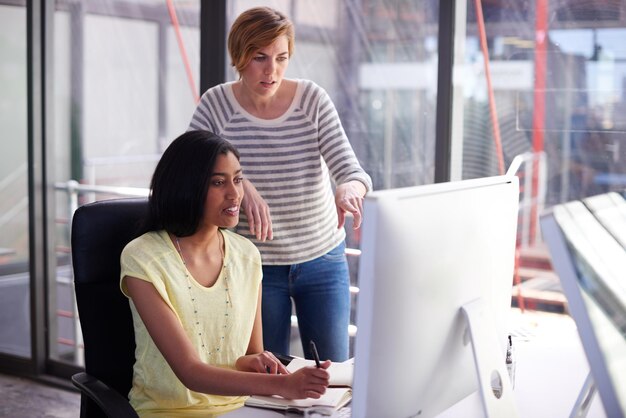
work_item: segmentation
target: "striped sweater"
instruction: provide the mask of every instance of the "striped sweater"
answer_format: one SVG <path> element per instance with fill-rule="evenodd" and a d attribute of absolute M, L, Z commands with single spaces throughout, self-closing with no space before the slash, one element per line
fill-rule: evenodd
<path fill-rule="evenodd" d="M 190 123 L 189 130 L 209 130 L 232 142 L 240 151 L 243 173 L 252 183 L 269 206 L 273 229 L 273 240 L 260 242 L 250 234 L 246 216 L 242 213 L 236 231 L 254 242 L 260 251 L 264 265 L 282 265 L 300 263 L 314 259 L 328 252 L 345 239 L 345 230 L 337 228 L 337 216 L 331 179 L 338 185 L 353 180 L 361 181 L 369 191 L 372 187 L 371 179 L 361 167 L 350 145 L 335 108 L 327 93 L 311 80 L 297 80 L 298 84 L 293 102 L 287 111 L 279 118 L 268 120 L 258 118 L 250 114 L 239 105 L 232 90 L 232 82 L 215 86 L 204 93 Z"/>

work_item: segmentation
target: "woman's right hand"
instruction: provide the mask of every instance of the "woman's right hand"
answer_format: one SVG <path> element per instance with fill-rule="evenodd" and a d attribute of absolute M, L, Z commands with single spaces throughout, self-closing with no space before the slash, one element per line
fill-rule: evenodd
<path fill-rule="evenodd" d="M 283 391 L 280 395 L 287 399 L 320 398 L 325 392 L 329 384 L 329 379 L 330 375 L 326 369 L 330 366 L 331 361 L 327 360 L 320 364 L 320 368 L 314 367 L 304 367 L 292 373 L 287 376 L 287 384 L 283 387 Z"/>
<path fill-rule="evenodd" d="M 244 196 L 242 202 L 242 206 L 248 220 L 250 231 L 256 238 L 258 240 L 262 242 L 273 239 L 273 233 L 269 207 L 265 201 L 258 192 L 249 180 L 244 179 Z"/>

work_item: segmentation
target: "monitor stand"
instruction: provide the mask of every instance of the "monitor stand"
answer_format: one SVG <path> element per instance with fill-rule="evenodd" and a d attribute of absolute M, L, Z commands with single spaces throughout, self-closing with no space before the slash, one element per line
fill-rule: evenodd
<path fill-rule="evenodd" d="M 473 353 L 474 360 L 478 381 L 479 390 L 485 418 L 504 417 L 513 418 L 518 416 L 513 395 L 513 388 L 506 369 L 503 354 L 497 349 L 500 347 L 494 327 L 489 325 L 493 320 L 493 316 L 489 314 L 489 310 L 479 298 L 463 305 L 461 309 L 467 322 Z"/>
<path fill-rule="evenodd" d="M 586 417 L 593 399 L 596 392 L 596 387 L 595 385 L 590 371 L 582 387 L 578 397 L 570 415 L 570 418 L 582 418 Z"/>

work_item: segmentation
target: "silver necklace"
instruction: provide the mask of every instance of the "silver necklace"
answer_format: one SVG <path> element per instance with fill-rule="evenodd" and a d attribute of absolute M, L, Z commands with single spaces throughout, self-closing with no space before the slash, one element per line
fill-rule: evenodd
<path fill-rule="evenodd" d="M 205 338 L 200 327 L 201 320 L 198 316 L 198 309 L 196 303 L 196 298 L 193 293 L 193 287 L 191 282 L 190 273 L 181 247 L 179 237 L 175 236 L 176 245 L 185 269 L 185 275 L 187 282 L 187 286 L 194 314 L 194 324 L 197 333 L 200 338 L 202 349 L 210 356 L 220 353 L 228 329 L 229 319 L 229 311 L 232 306 L 232 300 L 229 293 L 228 274 L 227 266 L 225 260 L 222 238 L 222 234 L 218 231 L 218 243 L 220 251 L 222 268 L 224 279 L 223 281 L 225 294 L 225 303 L 223 320 L 223 324 L 220 329 L 219 345 L 210 347 L 205 341 Z M 218 278 L 219 281 L 219 273 Z"/>

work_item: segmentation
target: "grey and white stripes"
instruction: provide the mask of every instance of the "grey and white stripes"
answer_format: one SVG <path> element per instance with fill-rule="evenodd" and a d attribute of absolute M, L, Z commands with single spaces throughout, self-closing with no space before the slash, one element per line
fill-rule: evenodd
<path fill-rule="evenodd" d="M 239 150 L 244 174 L 254 185 L 270 207 L 274 237 L 273 241 L 259 242 L 249 233 L 247 219 L 243 213 L 236 231 L 255 242 L 261 253 L 263 263 L 272 265 L 301 263 L 323 255 L 341 242 L 345 237 L 345 231 L 337 228 L 337 218 L 330 178 L 338 185 L 356 179 L 371 189 L 371 179 L 362 169 L 348 141 L 332 101 L 323 89 L 310 80 L 297 80 L 298 85 L 294 99 L 288 111 L 277 119 L 267 120 L 258 118 L 245 111 L 238 103 L 232 91 L 232 83 L 218 85 L 205 92 L 191 120 L 189 130 L 198 129 L 210 130 L 232 142 Z"/>

